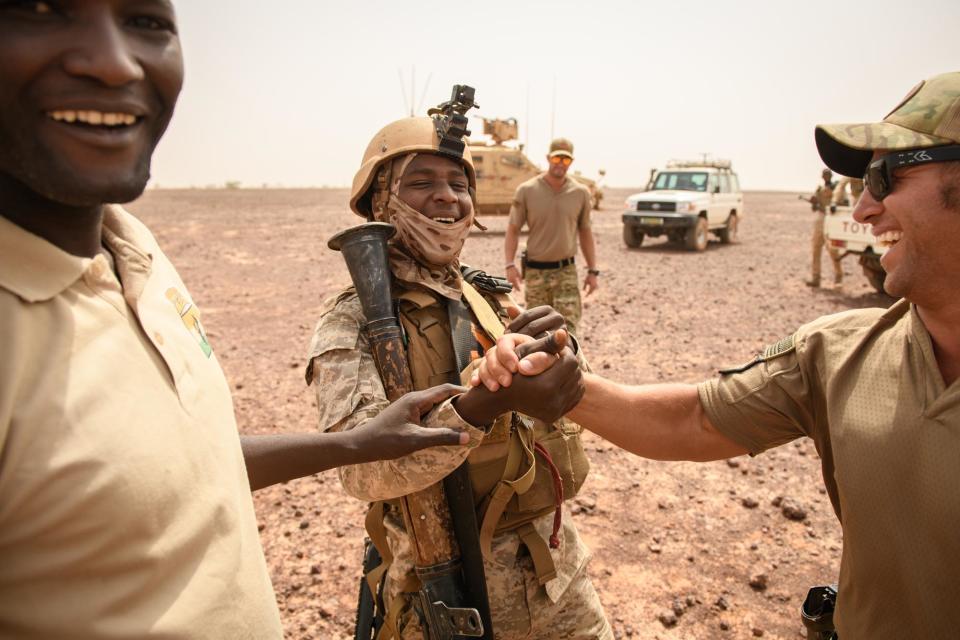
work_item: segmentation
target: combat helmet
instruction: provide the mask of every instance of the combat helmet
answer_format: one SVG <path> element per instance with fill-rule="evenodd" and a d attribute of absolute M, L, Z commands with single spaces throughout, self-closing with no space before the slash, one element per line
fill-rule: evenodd
<path fill-rule="evenodd" d="M 462 164 L 467 174 L 471 198 L 476 202 L 476 175 L 471 154 L 462 138 L 470 135 L 465 114 L 468 109 L 477 106 L 474 102 L 475 89 L 465 85 L 455 85 L 450 100 L 430 109 L 427 117 L 410 117 L 392 122 L 375 134 L 364 153 L 360 169 L 354 176 L 349 204 L 352 210 L 360 216 L 370 217 L 373 208 L 371 200 L 375 191 L 385 190 L 389 183 L 389 161 L 401 155 L 414 152 L 432 153 L 448 157 Z"/>

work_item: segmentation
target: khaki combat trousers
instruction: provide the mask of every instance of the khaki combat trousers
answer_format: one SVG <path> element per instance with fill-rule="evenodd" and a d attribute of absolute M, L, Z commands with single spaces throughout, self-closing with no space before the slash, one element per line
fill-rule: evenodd
<path fill-rule="evenodd" d="M 821 260 L 822 250 L 825 245 L 833 265 L 834 275 L 834 282 L 839 285 L 842 281 L 843 274 L 840 255 L 838 250 L 826 243 L 824 232 L 826 212 L 817 212 L 814 227 L 812 241 L 812 281 L 819 283 L 821 275 Z"/>
<path fill-rule="evenodd" d="M 543 305 L 549 305 L 565 317 L 568 329 L 573 335 L 578 335 L 578 327 L 582 312 L 582 306 L 579 287 L 577 267 L 573 264 L 557 269 L 538 269 L 527 267 L 525 281 L 525 297 L 527 309 Z"/>
<path fill-rule="evenodd" d="M 530 556 L 524 556 L 485 566 L 492 614 L 494 618 L 494 640 L 615 640 L 598 595 L 584 567 L 573 578 L 560 600 L 555 603 L 549 598 L 543 586 L 539 585 Z M 401 618 L 400 640 L 424 640 L 423 631 L 413 612 L 408 610 Z"/>

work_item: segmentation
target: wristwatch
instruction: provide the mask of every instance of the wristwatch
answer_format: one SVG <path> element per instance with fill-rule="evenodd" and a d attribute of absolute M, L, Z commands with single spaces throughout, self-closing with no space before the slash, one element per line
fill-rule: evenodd
<path fill-rule="evenodd" d="M 515 263 L 510 263 L 505 265 L 505 270 L 512 268 L 516 269 L 517 268 Z"/>
<path fill-rule="evenodd" d="M 596 269 L 588 269 L 588 274 L 591 275 L 598 276 L 601 274 L 600 270 Z"/>

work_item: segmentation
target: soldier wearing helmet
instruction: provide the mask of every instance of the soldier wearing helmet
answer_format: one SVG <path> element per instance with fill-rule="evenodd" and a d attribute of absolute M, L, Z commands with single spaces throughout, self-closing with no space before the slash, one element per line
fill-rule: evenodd
<path fill-rule="evenodd" d="M 821 263 L 822 251 L 825 245 L 833 266 L 834 274 L 834 286 L 842 285 L 843 274 L 839 252 L 826 243 L 824 232 L 825 220 L 827 211 L 831 204 L 836 184 L 833 180 L 833 172 L 828 168 L 824 168 L 822 172 L 823 184 L 819 185 L 814 194 L 810 199 L 811 207 L 816 216 L 812 237 L 812 274 L 810 279 L 805 281 L 808 286 L 816 288 L 820 286 L 821 278 Z"/>
<path fill-rule="evenodd" d="M 382 594 L 384 625 L 378 638 L 423 638 L 421 621 L 410 604 L 410 592 L 416 590 L 412 548 L 397 503 L 398 499 L 431 486 L 469 459 L 493 626 L 497 640 L 520 638 L 613 638 L 611 629 L 585 569 L 589 554 L 562 502 L 577 493 L 589 469 L 577 425 L 559 418 L 580 397 L 582 358 L 566 347 L 557 362 L 566 370 L 549 383 L 496 393 L 476 388 L 442 403 L 422 418 L 424 426 L 454 428 L 470 435 L 468 447 L 437 447 L 385 463 L 354 465 L 340 469 L 341 484 L 350 495 L 373 504 L 366 525 L 386 563 Z M 393 294 L 406 341 L 407 357 L 415 388 L 426 388 L 462 374 L 457 366 L 448 307 L 463 303 L 472 315 L 474 349 L 481 354 L 519 311 L 505 293 L 508 283 L 459 264 L 459 256 L 474 220 L 475 172 L 468 148 L 445 144 L 434 117 L 400 119 L 384 127 L 371 139 L 353 183 L 349 205 L 358 216 L 395 225 L 397 231 L 389 246 Z M 306 376 L 318 393 L 319 427 L 325 431 L 346 431 L 364 424 L 389 404 L 362 326 L 363 312 L 355 291 L 349 288 L 331 299 L 323 310 L 311 344 Z M 537 334 L 563 327 L 563 317 L 543 306 L 517 318 Z"/>

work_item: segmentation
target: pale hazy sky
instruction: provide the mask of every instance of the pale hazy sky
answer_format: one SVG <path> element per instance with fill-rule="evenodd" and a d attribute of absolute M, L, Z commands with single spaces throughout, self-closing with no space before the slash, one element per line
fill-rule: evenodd
<path fill-rule="evenodd" d="M 552 94 L 556 85 L 555 133 L 574 140 L 577 160 L 573 166 L 590 176 L 605 167 L 609 186 L 643 185 L 649 169 L 672 158 L 697 157 L 703 152 L 732 160 L 745 189 L 809 190 L 822 168 L 813 143 L 813 125 L 822 122 L 859 122 L 880 119 L 923 77 L 960 69 L 960 0 L 784 1 L 682 1 L 506 2 L 498 0 L 462 2 L 283 0 L 180 0 L 177 5 L 187 70 L 186 84 L 174 119 L 154 161 L 154 183 L 163 186 L 208 186 L 235 179 L 247 186 L 348 186 L 370 137 L 388 121 L 407 115 L 398 72 L 402 68 L 408 90 L 411 66 L 416 69 L 417 103 L 429 75 L 424 109 L 448 98 L 453 83 L 474 85 L 481 116 L 517 117 L 532 160 L 542 165 L 551 133 Z M 483 123 L 472 119 L 475 135 Z"/>

